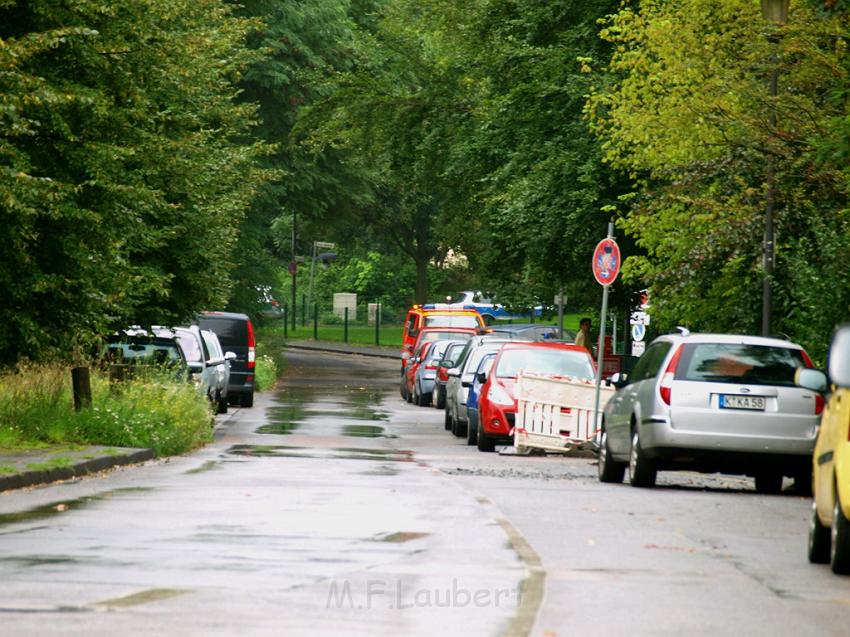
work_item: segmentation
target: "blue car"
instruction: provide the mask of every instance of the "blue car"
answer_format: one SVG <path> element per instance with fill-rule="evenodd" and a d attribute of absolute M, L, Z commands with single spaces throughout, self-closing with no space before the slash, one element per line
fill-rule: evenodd
<path fill-rule="evenodd" d="M 467 397 L 467 405 L 468 427 L 467 444 L 471 446 L 477 444 L 477 436 L 479 412 L 478 408 L 480 392 L 492 365 L 498 353 L 499 352 L 495 351 L 486 354 L 481 360 L 474 375 Z"/>

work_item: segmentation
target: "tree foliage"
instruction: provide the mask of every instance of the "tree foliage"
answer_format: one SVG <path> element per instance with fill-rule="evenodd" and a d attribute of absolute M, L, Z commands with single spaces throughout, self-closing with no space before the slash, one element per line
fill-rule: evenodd
<path fill-rule="evenodd" d="M 178 322 L 204 307 L 224 303 L 229 292 L 229 258 L 242 214 L 263 176 L 254 165 L 261 148 L 249 140 L 254 108 L 235 104 L 235 81 L 249 58 L 243 43 L 249 25 L 216 0 L 138 0 L 116 3 L 5 0 L 0 5 L 0 212 L 3 218 L 1 285 L 6 295 L 0 311 L 0 357 L 5 361 L 57 352 L 66 355 L 91 337 L 129 322 Z"/>
<path fill-rule="evenodd" d="M 846 317 L 848 306 L 843 276 L 831 250 L 847 246 L 846 168 L 829 149 L 845 116 L 846 57 L 847 19 L 839 15 L 826 16 L 806 4 L 794 4 L 788 23 L 780 27 L 763 21 L 758 5 L 744 0 L 705 3 L 698 0 L 627 2 L 610 18 L 600 34 L 617 48 L 607 72 L 588 103 L 588 115 L 601 138 L 607 162 L 631 173 L 637 185 L 621 225 L 646 253 L 627 260 L 625 274 L 628 280 L 649 283 L 655 300 L 653 312 L 661 324 L 687 323 L 700 329 L 757 333 L 761 313 L 762 251 L 767 161 L 776 167 L 777 264 L 774 281 L 774 331 L 787 333 L 821 351 L 834 324 Z M 770 98 L 769 78 L 772 67 L 778 70 L 778 97 Z"/>

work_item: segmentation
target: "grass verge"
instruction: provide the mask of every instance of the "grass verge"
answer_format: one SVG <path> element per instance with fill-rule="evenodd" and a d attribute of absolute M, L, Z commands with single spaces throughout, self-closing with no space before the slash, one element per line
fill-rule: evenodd
<path fill-rule="evenodd" d="M 70 370 L 62 365 L 27 365 L 0 375 L 0 447 L 9 450 L 29 449 L 71 443 L 151 448 L 160 456 L 178 454 L 200 446 L 211 439 L 212 412 L 207 400 L 189 383 L 177 382 L 167 375 L 154 374 L 118 384 L 110 383 L 105 374 L 92 370 L 92 408 L 74 411 Z"/>

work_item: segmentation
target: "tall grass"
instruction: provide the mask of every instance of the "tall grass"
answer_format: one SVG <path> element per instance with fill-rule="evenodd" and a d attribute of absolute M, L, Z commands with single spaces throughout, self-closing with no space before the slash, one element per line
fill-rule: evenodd
<path fill-rule="evenodd" d="M 176 381 L 167 374 L 153 374 L 116 384 L 110 382 L 103 372 L 92 370 L 92 407 L 78 412 L 74 411 L 70 369 L 59 365 L 27 365 L 0 375 L 0 446 L 11 448 L 63 443 L 97 444 L 112 446 L 153 448 L 158 455 L 172 455 L 198 447 L 211 439 L 212 412 L 208 401 L 189 383 Z"/>

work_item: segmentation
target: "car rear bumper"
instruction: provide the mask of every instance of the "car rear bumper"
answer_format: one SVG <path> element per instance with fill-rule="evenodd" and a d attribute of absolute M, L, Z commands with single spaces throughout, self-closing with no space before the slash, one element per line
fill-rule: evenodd
<path fill-rule="evenodd" d="M 229 396 L 237 395 L 250 394 L 254 393 L 254 373 L 237 372 L 231 371 L 227 392 Z"/>
<path fill-rule="evenodd" d="M 699 431 L 690 431 L 672 426 L 668 420 L 659 418 L 643 422 L 640 430 L 642 446 L 650 453 L 655 449 L 683 449 L 725 453 L 745 453 L 763 455 L 776 455 L 806 456 L 811 460 L 816 440 L 816 422 L 813 418 L 810 425 L 797 429 L 796 435 L 786 429 L 774 435 L 757 435 L 719 430 L 709 432 Z"/>

